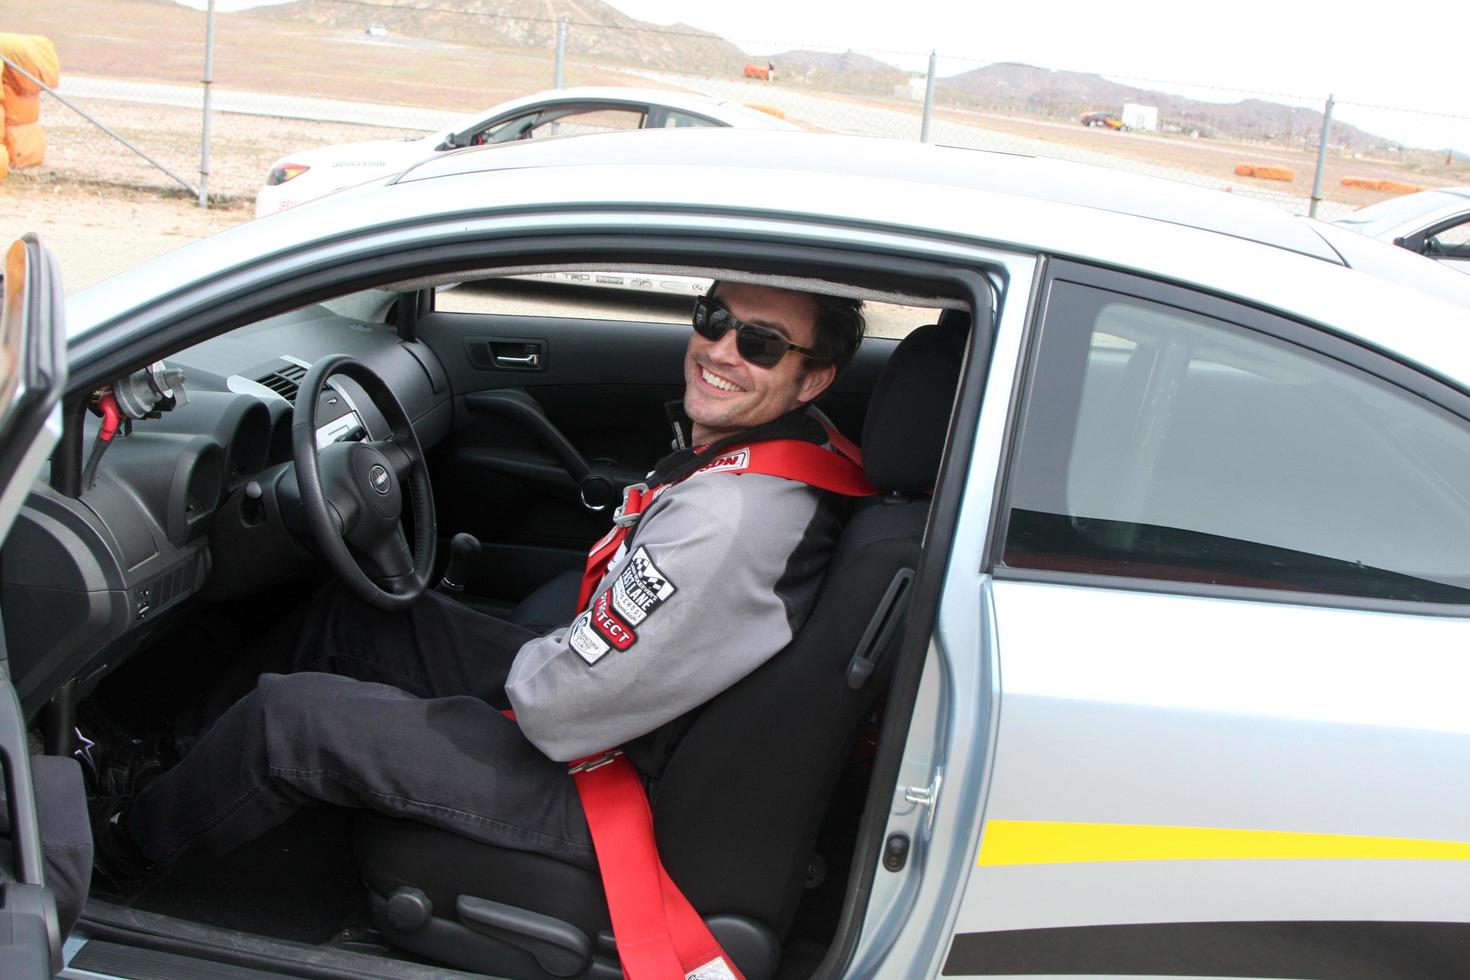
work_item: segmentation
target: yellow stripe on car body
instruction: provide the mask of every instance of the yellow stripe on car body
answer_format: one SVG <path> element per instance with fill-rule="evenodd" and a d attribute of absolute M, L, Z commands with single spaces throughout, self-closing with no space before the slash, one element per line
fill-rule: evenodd
<path fill-rule="evenodd" d="M 977 863 L 983 867 L 1067 863 L 1135 861 L 1311 859 L 1315 860 L 1376 859 L 1397 860 L 1470 860 L 1470 842 L 1334 834 L 1175 826 L 1008 820 L 987 820 Z"/>

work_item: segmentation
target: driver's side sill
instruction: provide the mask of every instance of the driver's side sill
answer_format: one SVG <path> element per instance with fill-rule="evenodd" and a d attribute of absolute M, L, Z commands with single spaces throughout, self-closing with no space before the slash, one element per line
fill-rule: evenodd
<path fill-rule="evenodd" d="M 66 966 L 58 977 L 91 980 L 99 976 L 156 977 L 204 975 L 262 980 L 268 977 L 335 978 L 387 978 L 391 980 L 468 980 L 479 975 L 341 948 L 279 940 L 128 908 L 92 897 L 65 948 Z"/>

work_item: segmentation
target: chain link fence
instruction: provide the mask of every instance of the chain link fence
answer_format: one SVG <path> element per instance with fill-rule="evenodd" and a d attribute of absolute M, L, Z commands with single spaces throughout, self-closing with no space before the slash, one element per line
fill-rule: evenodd
<path fill-rule="evenodd" d="M 204 178 L 213 196 L 252 199 L 272 161 L 294 150 L 357 140 L 420 135 L 448 127 L 465 115 L 554 84 L 636 86 L 694 92 L 766 109 L 805 129 L 938 143 L 1063 159 L 1179 181 L 1266 200 L 1301 214 L 1311 210 L 1324 115 L 1332 112 L 1316 213 L 1328 219 L 1410 188 L 1470 184 L 1470 118 L 1295 94 L 1204 87 L 1176 81 L 1079 75 L 939 53 L 806 51 L 753 38 L 726 39 L 688 29 L 652 29 L 619 15 L 606 20 L 521 16 L 435 5 L 389 6 L 374 0 L 313 0 L 215 17 L 211 60 L 206 61 L 206 14 L 180 7 L 132 0 L 78 0 L 46 6 L 35 5 L 15 27 L 53 37 L 62 53 L 61 97 L 173 172 L 174 178 L 112 142 L 96 126 L 59 104 L 47 107 L 48 165 L 63 175 L 105 183 L 198 189 Z"/>

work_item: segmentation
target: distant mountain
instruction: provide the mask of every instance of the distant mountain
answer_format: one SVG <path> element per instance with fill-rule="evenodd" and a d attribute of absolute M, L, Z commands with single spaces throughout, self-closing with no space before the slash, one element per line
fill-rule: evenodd
<path fill-rule="evenodd" d="M 772 56 L 751 56 L 720 36 L 685 25 L 661 26 L 636 20 L 599 0 L 375 0 L 298 0 L 252 9 L 252 16 L 305 21 L 358 31 L 374 23 L 394 34 L 490 46 L 553 48 L 558 16 L 568 17 L 567 49 L 581 59 L 708 76 L 739 77 L 744 63 L 776 64 L 776 85 L 799 85 L 883 97 L 915 95 L 908 73 L 879 60 L 849 51 L 838 54 L 796 49 Z M 1258 139 L 1314 147 L 1322 120 L 1321 111 L 1253 99 L 1227 104 L 1205 102 L 1113 82 L 1098 75 L 1046 69 L 1023 64 L 999 63 L 938 80 L 937 103 L 1071 120 L 1090 110 L 1120 112 L 1125 101 L 1158 107 L 1160 129 L 1182 132 L 1198 131 L 1202 136 Z M 1333 127 L 1332 144 L 1352 151 L 1373 150 L 1393 143 L 1338 121 Z"/>
<path fill-rule="evenodd" d="M 801 50 L 794 50 L 756 60 L 775 64 L 779 81 L 801 83 L 834 90 L 883 95 L 903 94 L 908 92 L 908 74 L 880 60 L 850 51 L 839 54 Z"/>
<path fill-rule="evenodd" d="M 683 24 L 662 27 L 633 19 L 600 0 L 436 0 L 431 6 L 419 0 L 375 0 L 371 3 L 354 3 L 337 0 L 299 0 L 251 10 L 253 16 L 301 21 L 362 31 L 369 23 L 380 25 L 393 34 L 489 46 L 554 48 L 558 16 L 568 17 L 567 46 L 569 53 L 590 59 L 665 70 L 738 75 L 743 64 L 751 59 L 740 48 L 718 36 Z"/>
<path fill-rule="evenodd" d="M 1315 145 L 1323 117 L 1321 111 L 1254 99 L 1226 104 L 1200 101 L 1114 82 L 1098 75 L 1054 70 L 1013 63 L 998 63 L 938 80 L 936 97 L 939 101 L 984 109 L 1021 111 L 1035 115 L 1074 118 L 1088 111 L 1120 112 L 1125 101 L 1158 107 L 1160 129 L 1183 132 L 1199 131 L 1202 136 L 1244 138 Z M 1335 120 L 1332 132 L 1332 145 L 1356 151 L 1392 145 L 1390 141 Z"/>

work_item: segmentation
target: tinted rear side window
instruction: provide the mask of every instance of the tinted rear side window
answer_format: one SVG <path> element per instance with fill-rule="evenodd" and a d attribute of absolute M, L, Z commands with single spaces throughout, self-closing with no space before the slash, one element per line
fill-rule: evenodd
<path fill-rule="evenodd" d="M 1060 282 L 1054 284 L 1023 414 L 1019 447 L 1008 493 L 1008 520 L 1002 562 L 1007 567 L 1427 602 L 1470 603 L 1470 424 L 1359 369 L 1228 322 L 1090 286 Z"/>

